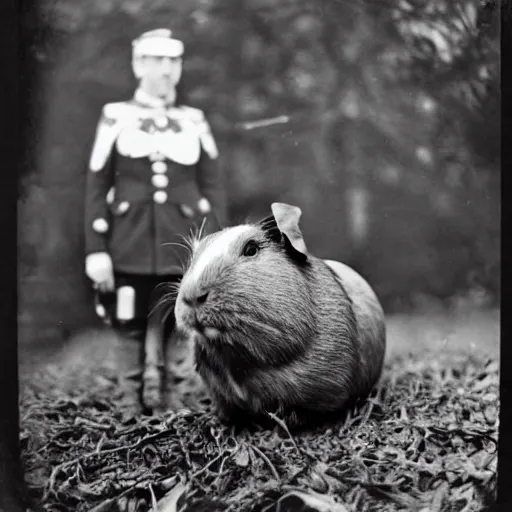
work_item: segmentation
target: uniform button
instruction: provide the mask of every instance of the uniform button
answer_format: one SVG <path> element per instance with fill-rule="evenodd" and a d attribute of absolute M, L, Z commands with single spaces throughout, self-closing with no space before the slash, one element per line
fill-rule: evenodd
<path fill-rule="evenodd" d="M 211 207 L 209 202 L 206 198 L 202 198 L 197 202 L 198 208 L 202 214 L 206 214 L 210 212 L 211 211 Z"/>
<path fill-rule="evenodd" d="M 98 233 L 103 234 L 107 232 L 109 228 L 109 224 L 108 223 L 105 219 L 101 218 L 98 218 L 93 221 L 92 226 L 93 230 Z"/>
<path fill-rule="evenodd" d="M 182 213 L 185 217 L 189 218 L 193 218 L 194 216 L 194 211 L 190 206 L 183 204 L 181 204 L 180 207 Z"/>
<path fill-rule="evenodd" d="M 161 161 L 156 161 L 151 165 L 153 172 L 154 172 L 158 174 L 162 174 L 166 172 L 167 170 L 167 165 L 165 162 Z"/>
<path fill-rule="evenodd" d="M 130 206 L 129 202 L 125 201 L 124 201 L 120 203 L 117 208 L 117 213 L 121 215 L 127 212 Z"/>
<path fill-rule="evenodd" d="M 115 187 L 111 187 L 108 192 L 106 198 L 107 203 L 111 205 L 112 204 L 113 204 L 115 197 Z"/>
<path fill-rule="evenodd" d="M 152 176 L 152 183 L 155 187 L 159 188 L 163 188 L 167 187 L 169 181 L 168 177 L 162 174 L 156 174 Z"/>
<path fill-rule="evenodd" d="M 165 158 L 165 156 L 161 154 L 161 153 L 157 151 L 158 152 L 151 153 L 148 157 L 152 162 L 164 160 Z"/>
<path fill-rule="evenodd" d="M 167 126 L 168 124 L 168 118 L 166 117 L 157 117 L 159 118 L 155 119 L 155 123 L 158 128 L 163 128 Z"/>
<path fill-rule="evenodd" d="M 153 196 L 154 201 L 159 204 L 162 204 L 166 202 L 167 198 L 168 197 L 166 192 L 159 190 L 161 191 L 156 191 Z"/>

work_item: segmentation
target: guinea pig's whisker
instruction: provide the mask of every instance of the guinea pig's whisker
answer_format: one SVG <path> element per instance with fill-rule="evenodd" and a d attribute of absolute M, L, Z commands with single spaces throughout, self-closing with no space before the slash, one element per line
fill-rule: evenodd
<path fill-rule="evenodd" d="M 176 242 L 167 242 L 160 245 L 163 246 L 161 247 L 174 245 L 175 246 L 181 247 L 186 250 L 187 258 L 187 264 L 184 264 L 183 260 L 180 254 L 175 251 L 174 252 L 179 261 L 180 268 L 183 274 L 185 271 L 186 267 L 188 267 L 188 263 L 190 262 L 192 249 L 186 245 Z"/>
<path fill-rule="evenodd" d="M 195 237 L 198 242 L 201 238 L 201 234 L 205 223 L 206 217 L 204 217 L 202 222 L 201 223 L 201 224 L 198 228 L 196 225 Z"/>
<path fill-rule="evenodd" d="M 191 250 L 192 249 L 188 246 L 184 244 L 182 244 L 178 242 L 168 242 L 160 244 L 162 247 L 171 245 L 181 247 L 187 251 L 187 252 Z"/>
<path fill-rule="evenodd" d="M 173 307 L 171 305 L 164 310 L 163 317 L 163 321 L 165 322 L 169 316 L 173 311 Z"/>
<path fill-rule="evenodd" d="M 158 299 L 154 304 L 151 310 L 151 314 L 152 314 L 159 308 L 163 306 L 168 304 L 172 298 L 173 298 L 172 293 L 167 293 Z"/>
<path fill-rule="evenodd" d="M 149 316 L 153 315 L 159 308 L 166 306 L 170 306 L 164 310 L 163 318 L 165 319 L 169 315 L 170 311 L 172 311 L 176 296 L 176 291 L 170 291 L 158 299 L 153 306 L 149 312 Z"/>
<path fill-rule="evenodd" d="M 177 290 L 179 289 L 180 283 L 170 282 L 163 282 L 165 283 L 161 283 L 155 287 L 155 291 L 161 291 L 164 293 L 163 297 L 168 298 L 169 296 L 177 294 Z"/>
<path fill-rule="evenodd" d="M 184 243 L 189 249 L 191 252 L 193 249 L 193 240 L 192 240 L 190 235 L 185 236 L 187 235 L 180 234 L 179 236 Z"/>
<path fill-rule="evenodd" d="M 195 245 L 197 244 L 197 240 L 194 238 L 192 234 L 188 236 L 180 235 L 180 236 L 184 243 L 188 246 L 189 250 L 187 252 L 187 260 L 184 266 L 182 261 L 182 271 L 185 272 L 186 270 L 190 265 L 192 258 L 194 250 Z"/>
<path fill-rule="evenodd" d="M 183 274 L 184 274 L 186 269 L 186 265 L 181 257 L 181 255 L 178 256 L 181 272 Z M 188 254 L 187 259 L 187 261 L 190 261 L 190 254 Z"/>
<path fill-rule="evenodd" d="M 199 242 L 199 238 L 197 237 L 197 233 L 193 232 L 192 229 L 191 229 L 188 237 L 190 241 L 191 245 L 192 248 L 197 247 L 197 246 Z"/>
<path fill-rule="evenodd" d="M 172 282 L 164 282 L 157 285 L 154 290 L 157 291 L 167 292 L 171 292 L 176 293 L 176 290 L 179 289 L 180 283 Z"/>
<path fill-rule="evenodd" d="M 190 236 L 192 243 L 192 247 L 196 246 L 199 241 L 203 238 L 204 230 L 206 223 L 207 218 L 206 215 L 203 219 L 199 228 L 196 225 L 195 228 L 190 228 Z"/>
<path fill-rule="evenodd" d="M 206 221 L 207 219 L 205 215 L 201 224 L 199 231 L 197 235 L 197 240 L 201 240 L 203 236 L 203 232 L 205 227 Z"/>
<path fill-rule="evenodd" d="M 169 291 L 164 297 L 166 299 L 170 299 L 175 300 L 177 296 L 179 288 L 174 288 L 170 290 Z"/>

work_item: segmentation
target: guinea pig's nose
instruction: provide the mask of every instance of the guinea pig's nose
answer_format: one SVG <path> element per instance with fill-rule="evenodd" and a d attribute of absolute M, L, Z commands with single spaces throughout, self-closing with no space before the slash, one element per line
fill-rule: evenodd
<path fill-rule="evenodd" d="M 192 307 L 196 307 L 201 305 L 205 303 L 207 299 L 208 295 L 208 292 L 202 292 L 204 293 L 196 294 L 188 294 L 183 297 L 184 302 L 189 306 Z"/>

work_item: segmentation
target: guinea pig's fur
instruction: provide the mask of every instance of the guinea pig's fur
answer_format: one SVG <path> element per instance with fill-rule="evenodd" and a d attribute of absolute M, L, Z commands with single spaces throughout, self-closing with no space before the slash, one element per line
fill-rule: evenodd
<path fill-rule="evenodd" d="M 176 327 L 195 337 L 196 367 L 208 388 L 222 417 L 229 418 L 241 413 L 257 418 L 272 412 L 294 424 L 300 424 L 304 418 L 341 410 L 354 400 L 367 397 L 381 375 L 385 351 L 386 337 L 383 311 L 372 289 L 360 275 L 342 263 L 320 259 L 309 254 L 298 225 L 301 212 L 300 208 L 275 202 L 272 206 L 273 215 L 257 224 L 246 224 L 228 228 L 194 242 L 190 262 L 181 282 L 175 306 Z"/>

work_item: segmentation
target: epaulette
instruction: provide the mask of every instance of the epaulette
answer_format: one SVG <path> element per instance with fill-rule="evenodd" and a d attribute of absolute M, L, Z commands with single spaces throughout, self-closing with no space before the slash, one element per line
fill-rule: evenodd
<path fill-rule="evenodd" d="M 110 155 L 116 139 L 126 122 L 136 117 L 137 108 L 129 102 L 117 102 L 113 103 L 108 103 L 103 106 L 100 118 L 97 126 L 95 138 L 90 158 L 89 167 L 91 171 L 96 172 L 100 171 L 104 166 Z"/>
<path fill-rule="evenodd" d="M 191 121 L 199 124 L 207 121 L 206 120 L 204 113 L 201 109 L 196 108 L 185 105 L 181 105 L 180 109 L 185 116 Z"/>
<path fill-rule="evenodd" d="M 206 153 L 210 156 L 211 159 L 216 159 L 219 155 L 217 146 L 209 124 L 202 110 L 194 107 L 184 105 L 180 107 L 181 112 L 185 115 L 187 119 L 194 123 L 200 138 L 201 144 Z"/>
<path fill-rule="evenodd" d="M 102 119 L 110 123 L 114 123 L 125 119 L 129 119 L 133 118 L 137 111 L 139 110 L 137 106 L 131 101 L 117 102 L 109 103 L 105 104 L 102 110 Z"/>

